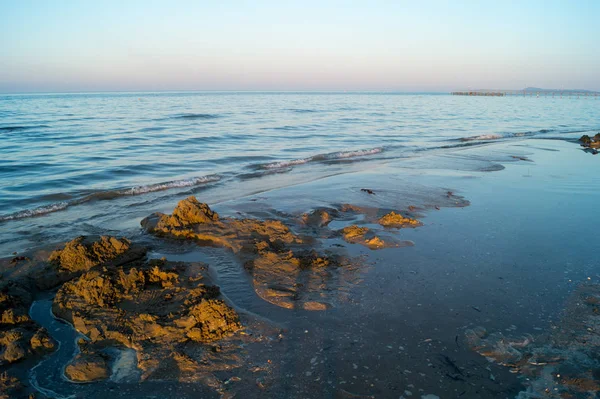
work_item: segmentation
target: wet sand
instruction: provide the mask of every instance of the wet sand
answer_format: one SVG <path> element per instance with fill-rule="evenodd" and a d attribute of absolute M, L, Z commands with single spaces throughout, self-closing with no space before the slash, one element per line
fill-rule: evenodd
<path fill-rule="evenodd" d="M 360 172 L 333 174 L 325 178 L 230 200 L 218 193 L 196 196 L 219 215 L 221 241 L 150 234 L 144 229 L 128 238 L 147 249 L 147 258 L 208 265 L 207 278 L 220 288 L 220 298 L 239 314 L 244 330 L 231 332 L 227 339 L 238 361 L 225 368 L 203 363 L 202 378 L 191 378 L 182 371 L 163 376 L 126 378 L 81 384 L 47 378 L 34 384 L 29 370 L 38 363 L 37 371 L 60 357 L 63 367 L 72 360 L 68 355 L 32 355 L 23 361 L 2 365 L 24 385 L 17 395 L 33 393 L 59 397 L 104 397 L 106 390 L 116 397 L 256 397 L 372 397 L 479 398 L 548 397 L 564 384 L 556 377 L 540 380 L 532 368 L 507 367 L 473 344 L 471 331 L 482 326 L 491 336 L 529 337 L 537 343 L 565 323 L 565 312 L 584 285 L 600 284 L 600 266 L 593 252 L 595 229 L 594 213 L 600 199 L 598 159 L 572 143 L 555 140 L 525 140 L 380 163 Z M 49 256 L 48 250 L 40 255 L 18 254 L 32 259 L 3 264 L 3 282 L 26 276 Z M 54 335 L 54 319 L 31 312 L 32 318 Z M 392 211 L 418 223 L 385 223 L 384 217 Z M 283 226 L 289 230 L 278 230 L 278 239 L 256 227 L 271 219 L 269 226 Z M 56 341 L 73 340 L 74 330 L 52 336 Z M 53 293 L 37 288 L 42 302 L 34 302 L 34 311 Z M 215 234 L 215 227 L 202 226 L 202 234 Z M 123 373 L 108 356 L 112 373 Z M 171 215 L 179 198 L 162 211 Z M 594 397 L 584 390 L 571 397 Z M 242 331 L 253 339 L 240 340 Z M 357 234 L 347 236 L 349 225 Z M 242 220 L 253 227 L 238 227 Z M 123 342 L 114 346 L 124 350 Z"/>

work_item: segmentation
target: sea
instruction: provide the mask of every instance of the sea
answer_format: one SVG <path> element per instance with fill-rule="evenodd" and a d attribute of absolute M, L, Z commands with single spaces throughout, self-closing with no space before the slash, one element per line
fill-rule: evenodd
<path fill-rule="evenodd" d="M 168 210 L 176 200 L 193 194 L 217 202 L 335 174 L 353 171 L 390 160 L 419 157 L 432 152 L 443 152 L 466 146 L 480 146 L 495 142 L 534 138 L 574 140 L 583 134 L 594 134 L 600 131 L 600 99 L 593 97 L 524 96 L 484 97 L 455 96 L 444 93 L 248 92 L 144 92 L 132 93 L 0 94 L 0 255 L 5 256 L 37 245 L 69 239 L 76 235 L 104 233 L 139 228 L 139 218 L 158 210 Z"/>

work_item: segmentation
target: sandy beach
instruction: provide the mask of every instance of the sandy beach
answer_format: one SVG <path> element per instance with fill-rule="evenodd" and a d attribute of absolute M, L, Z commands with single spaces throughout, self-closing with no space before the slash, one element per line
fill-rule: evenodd
<path fill-rule="evenodd" d="M 596 158 L 572 141 L 534 139 L 460 148 L 415 158 L 384 160 L 356 170 L 335 170 L 314 180 L 297 176 L 281 189 L 275 173 L 258 193 L 233 198 L 215 187 L 189 198 L 173 198 L 161 213 L 122 221 L 123 226 L 139 225 L 137 232 L 124 237 L 116 231 L 102 241 L 94 236 L 67 244 L 58 241 L 2 260 L 3 324 L 3 391 L 8 395 L 46 397 L 129 397 L 271 397 L 538 398 L 592 398 L 600 383 L 598 352 L 598 262 L 594 255 L 595 211 L 599 198 Z"/>

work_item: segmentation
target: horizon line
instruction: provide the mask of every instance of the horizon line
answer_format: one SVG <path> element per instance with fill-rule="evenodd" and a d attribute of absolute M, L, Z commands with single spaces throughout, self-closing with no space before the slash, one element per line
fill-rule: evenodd
<path fill-rule="evenodd" d="M 364 90 L 358 89 L 354 90 L 326 89 L 315 90 L 311 89 L 307 90 L 279 89 L 281 90 L 265 89 L 248 90 L 242 89 L 177 89 L 155 90 L 83 90 L 61 91 L 0 91 L 0 96 L 9 95 L 46 95 L 69 94 L 121 94 L 142 93 L 146 94 L 155 93 L 308 93 L 366 93 L 409 94 L 451 94 L 454 92 L 460 92 L 507 91 L 525 91 L 529 89 L 534 89 L 544 91 L 569 92 L 583 92 L 600 93 L 600 91 L 589 89 L 549 89 L 531 86 L 519 89 L 475 89 L 471 88 L 465 89 L 437 90 L 383 90 L 372 89 Z"/>
<path fill-rule="evenodd" d="M 60 91 L 0 91 L 0 96 L 25 95 L 80 94 L 125 94 L 140 93 L 144 94 L 157 93 L 304 93 L 308 94 L 327 93 L 343 94 L 360 93 L 413 94 L 451 94 L 457 92 L 511 92 L 531 90 L 537 90 L 549 92 L 579 92 L 600 93 L 600 91 L 589 89 L 549 89 L 532 86 L 528 86 L 521 89 L 474 89 L 470 88 L 464 89 L 438 90 L 378 90 L 374 89 L 366 90 L 342 90 L 336 89 L 328 90 L 324 89 L 320 90 L 299 90 L 285 89 L 277 90 L 269 89 L 263 90 L 259 89 L 255 90 L 233 89 L 207 89 L 159 90 L 82 90 Z"/>
<path fill-rule="evenodd" d="M 164 90 L 84 90 L 62 91 L 0 91 L 0 95 L 17 95 L 40 94 L 91 94 L 114 93 L 182 93 L 180 92 L 197 93 L 203 92 L 210 93 L 300 93 L 395 93 L 412 94 L 416 93 L 439 94 L 450 94 L 453 90 L 410 90 L 406 91 L 402 90 L 379 90 L 375 89 L 369 90 L 345 90 L 333 89 L 329 90 L 325 89 L 317 90 L 303 90 L 283 89 L 279 90 L 267 89 L 246 90 L 242 89 L 168 89 Z"/>

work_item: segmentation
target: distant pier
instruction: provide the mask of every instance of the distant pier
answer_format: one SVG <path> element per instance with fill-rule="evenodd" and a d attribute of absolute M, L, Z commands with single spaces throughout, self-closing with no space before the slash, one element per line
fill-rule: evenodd
<path fill-rule="evenodd" d="M 596 92 L 561 91 L 540 91 L 518 90 L 501 90 L 497 91 L 491 90 L 478 90 L 476 91 L 459 91 L 451 92 L 452 95 L 469 96 L 477 96 L 500 97 L 511 96 L 534 97 L 556 97 L 560 98 L 565 97 L 575 97 L 580 98 L 580 97 L 597 99 L 600 95 L 600 93 Z"/>

